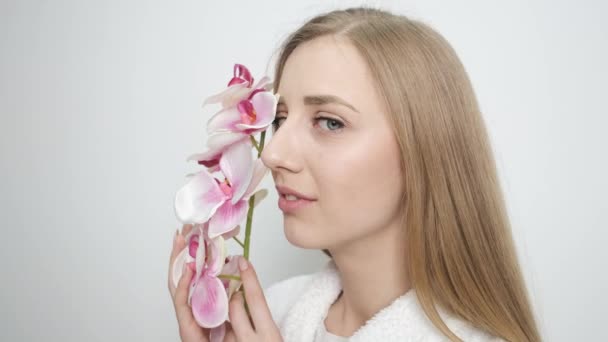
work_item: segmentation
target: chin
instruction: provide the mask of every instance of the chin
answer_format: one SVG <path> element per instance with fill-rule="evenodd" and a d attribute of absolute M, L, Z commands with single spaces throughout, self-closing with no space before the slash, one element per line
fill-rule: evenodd
<path fill-rule="evenodd" d="M 318 231 L 311 229 L 311 225 L 306 225 L 301 223 L 293 222 L 288 222 L 288 220 L 285 220 L 284 225 L 284 232 L 285 236 L 289 243 L 297 247 L 307 249 L 321 249 L 325 248 L 324 237 L 320 235 Z"/>

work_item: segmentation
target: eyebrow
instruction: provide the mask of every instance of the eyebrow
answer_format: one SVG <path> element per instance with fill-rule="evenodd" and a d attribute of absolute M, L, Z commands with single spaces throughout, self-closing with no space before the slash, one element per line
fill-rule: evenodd
<path fill-rule="evenodd" d="M 355 107 L 346 101 L 339 97 L 334 95 L 310 95 L 304 97 L 304 105 L 321 105 L 334 103 L 339 104 L 345 106 L 358 113 L 360 113 Z M 281 104 L 285 104 L 284 100 L 280 96 L 278 103 Z"/>

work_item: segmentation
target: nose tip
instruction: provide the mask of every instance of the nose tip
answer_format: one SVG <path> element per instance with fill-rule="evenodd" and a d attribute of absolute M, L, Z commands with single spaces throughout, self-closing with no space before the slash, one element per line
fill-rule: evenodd
<path fill-rule="evenodd" d="M 293 140 L 297 138 L 292 134 L 287 134 L 283 126 L 280 131 L 275 132 L 272 137 L 263 148 L 261 158 L 264 165 L 273 171 L 277 171 L 281 169 L 285 169 L 294 172 L 298 172 L 299 168 L 300 168 L 298 160 L 298 153 L 294 147 Z"/>
<path fill-rule="evenodd" d="M 263 164 L 270 169 L 273 170 L 278 166 L 276 166 L 279 162 L 279 158 L 274 150 L 273 145 L 271 141 L 269 141 L 263 149 L 261 155 L 261 159 Z"/>

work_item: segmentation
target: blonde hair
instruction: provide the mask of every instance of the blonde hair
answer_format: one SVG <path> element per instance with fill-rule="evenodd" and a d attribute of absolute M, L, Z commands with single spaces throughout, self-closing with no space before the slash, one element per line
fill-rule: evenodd
<path fill-rule="evenodd" d="M 452 47 L 442 36 L 424 23 L 377 9 L 360 7 L 334 11 L 314 17 L 290 35 L 281 46 L 275 70 L 275 92 L 278 87 L 286 61 L 297 46 L 318 37 L 329 35 L 344 38 L 355 47 L 367 62 L 387 109 L 401 153 L 401 165 L 405 189 L 402 199 L 402 222 L 406 233 L 410 281 L 426 314 L 436 327 L 452 341 L 461 341 L 447 326 L 436 309 L 436 303 L 479 328 L 509 341 L 541 341 L 518 261 L 488 135 L 468 75 Z"/>

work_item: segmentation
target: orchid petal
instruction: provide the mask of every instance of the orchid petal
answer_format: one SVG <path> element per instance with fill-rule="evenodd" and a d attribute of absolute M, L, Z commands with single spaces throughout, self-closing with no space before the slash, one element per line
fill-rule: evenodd
<path fill-rule="evenodd" d="M 247 189 L 253 174 L 253 159 L 250 141 L 233 145 L 224 152 L 220 160 L 220 167 L 223 173 L 229 181 L 232 188 L 232 199 L 231 203 L 234 204 L 240 200 Z"/>
<path fill-rule="evenodd" d="M 219 166 L 219 160 L 221 157 L 221 150 L 212 150 L 210 149 L 202 153 L 194 154 L 189 156 L 186 161 L 196 161 L 198 164 L 203 165 L 209 169 Z"/>
<path fill-rule="evenodd" d="M 249 87 L 253 81 L 253 78 L 250 72 L 247 67 L 241 64 L 237 63 L 235 63 L 233 70 L 233 72 L 234 76 L 230 82 L 231 83 L 238 80 L 239 82 L 241 81 L 246 82 Z"/>
<path fill-rule="evenodd" d="M 204 328 L 214 328 L 225 322 L 228 317 L 228 298 L 224 287 L 220 279 L 204 274 L 196 285 L 191 298 L 191 304 L 194 317 L 197 323 Z"/>
<path fill-rule="evenodd" d="M 233 205 L 227 201 L 221 206 L 211 218 L 209 222 L 209 229 L 208 233 L 210 238 L 214 238 L 227 232 L 235 228 L 242 220 L 246 218 L 247 212 L 247 201 L 240 201 Z"/>
<path fill-rule="evenodd" d="M 215 166 L 211 167 L 209 167 L 207 168 L 208 172 L 213 173 L 213 172 L 217 172 L 221 171 L 219 165 L 219 161 Z"/>
<path fill-rule="evenodd" d="M 247 189 L 244 194 L 242 198 L 247 199 L 249 198 L 251 194 L 259 184 L 269 170 L 263 163 L 261 159 L 259 158 L 253 162 L 253 168 L 252 177 Z"/>
<path fill-rule="evenodd" d="M 235 228 L 231 230 L 226 233 L 222 234 L 222 238 L 223 237 L 225 241 L 239 235 L 240 230 L 240 225 Z"/>
<path fill-rule="evenodd" d="M 194 224 L 196 225 L 193 225 L 189 232 L 185 237 L 184 235 L 184 240 L 187 242 L 191 240 L 193 236 L 199 235 L 200 233 L 200 225 L 198 224 Z"/>
<path fill-rule="evenodd" d="M 251 102 L 255 110 L 257 117 L 255 123 L 251 124 L 241 123 L 235 124 L 235 127 L 241 130 L 250 129 L 257 129 L 269 126 L 275 118 L 277 105 L 277 99 L 273 93 L 267 92 L 259 92 L 252 97 Z"/>
<path fill-rule="evenodd" d="M 255 196 L 254 199 L 254 208 L 267 196 L 268 192 L 266 189 L 261 189 L 259 190 L 250 196 Z"/>
<path fill-rule="evenodd" d="M 222 108 L 227 108 L 235 106 L 239 101 L 248 97 L 253 90 L 258 89 L 263 89 L 267 91 L 272 90 L 273 84 L 268 76 L 265 76 L 257 82 L 254 87 L 249 87 L 251 82 L 245 82 L 232 85 L 220 93 L 208 97 L 203 103 L 203 107 L 209 104 L 221 102 Z"/>
<path fill-rule="evenodd" d="M 198 235 L 193 235 L 189 241 L 188 240 L 187 246 L 189 255 L 194 258 L 196 257 L 196 254 L 199 247 L 199 245 L 202 241 L 199 240 L 200 236 Z"/>
<path fill-rule="evenodd" d="M 223 131 L 221 132 L 217 132 L 208 136 L 207 145 L 210 150 L 218 151 L 222 152 L 231 146 L 241 141 L 245 141 L 249 139 L 249 135 L 245 134 L 241 132 L 227 132 Z"/>
<path fill-rule="evenodd" d="M 187 161 L 209 161 L 217 158 L 221 156 L 221 151 L 208 149 L 207 151 L 200 153 L 190 155 L 186 160 Z"/>
<path fill-rule="evenodd" d="M 259 89 L 263 89 L 267 91 L 269 91 L 272 89 L 273 85 L 273 84 L 268 76 L 265 76 L 257 82 L 252 88 L 252 90 Z"/>
<path fill-rule="evenodd" d="M 196 270 L 195 277 L 199 278 L 202 274 L 206 258 L 207 252 L 207 247 L 208 249 L 207 242 L 204 238 L 201 231 L 199 238 L 198 249 L 197 247 L 195 256 L 196 266 Z"/>
<path fill-rule="evenodd" d="M 252 89 L 247 87 L 248 83 L 241 83 L 239 84 L 235 84 L 228 87 L 223 91 L 217 94 L 208 97 L 203 101 L 202 108 L 208 104 L 212 104 L 221 102 L 223 108 L 233 107 L 237 102 L 244 98 L 248 96 Z"/>
<path fill-rule="evenodd" d="M 220 274 L 225 261 L 226 253 L 225 243 L 223 238 L 221 235 L 214 238 L 210 239 L 210 254 L 209 259 L 207 263 L 207 274 L 212 276 L 216 276 Z"/>
<path fill-rule="evenodd" d="M 173 284 L 177 289 L 178 282 L 182 275 L 183 271 L 184 264 L 188 263 L 193 261 L 188 252 L 188 248 L 186 247 L 180 252 L 174 261 L 172 267 L 172 278 Z"/>
<path fill-rule="evenodd" d="M 192 177 L 187 184 L 182 187 L 176 194 L 174 207 L 176 215 L 182 223 L 201 223 L 207 221 L 215 212 L 226 200 L 226 196 L 220 188 L 215 179 L 207 171 L 203 170 Z"/>
<path fill-rule="evenodd" d="M 238 107 L 232 107 L 226 108 L 217 113 L 208 120 L 207 125 L 207 133 L 210 134 L 213 132 L 230 131 L 237 131 L 234 125 L 241 122 L 241 114 L 237 108 Z"/>
<path fill-rule="evenodd" d="M 201 278 L 196 275 L 193 275 L 190 282 L 188 290 L 188 294 L 187 303 L 189 305 L 191 305 L 191 299 L 195 289 L 198 283 Z M 196 272 L 195 268 L 196 268 L 195 262 L 193 263 L 188 263 L 187 265 L 194 274 Z M 192 264 L 194 264 L 194 271 L 193 269 Z"/>

